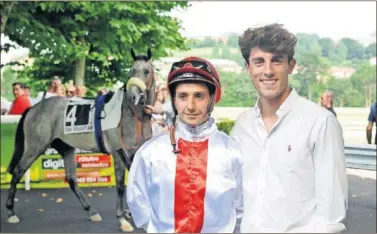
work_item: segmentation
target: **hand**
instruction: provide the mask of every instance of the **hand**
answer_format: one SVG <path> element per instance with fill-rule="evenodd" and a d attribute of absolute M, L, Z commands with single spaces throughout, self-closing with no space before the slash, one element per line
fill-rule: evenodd
<path fill-rule="evenodd" d="M 145 105 L 144 107 L 144 111 L 146 114 L 150 114 L 149 115 L 153 113 L 153 106 L 147 105 Z"/>
<path fill-rule="evenodd" d="M 154 114 L 162 114 L 163 112 L 163 111 L 162 107 L 158 106 L 145 105 L 145 111 L 146 111 L 150 112 L 149 111 Z"/>
<path fill-rule="evenodd" d="M 156 123 L 161 126 L 163 127 L 164 125 L 164 121 L 162 120 L 156 120 Z"/>

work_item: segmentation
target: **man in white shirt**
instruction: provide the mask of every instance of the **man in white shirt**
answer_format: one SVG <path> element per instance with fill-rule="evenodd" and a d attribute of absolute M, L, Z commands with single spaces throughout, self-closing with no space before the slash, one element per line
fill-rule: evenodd
<path fill-rule="evenodd" d="M 56 96 L 56 95 L 55 91 L 54 91 L 56 87 L 62 83 L 61 79 L 57 76 L 55 76 L 51 79 L 48 90 L 47 91 L 39 92 L 36 99 L 34 100 L 34 104 L 38 103 L 39 102 L 44 99 L 50 98 L 51 97 Z"/>
<path fill-rule="evenodd" d="M 295 66 L 294 51 L 296 40 L 295 36 L 276 23 L 258 28 L 253 28 L 246 30 L 239 40 L 240 49 L 245 60 L 245 65 L 255 88 L 259 92 L 259 97 L 254 107 L 241 114 L 238 118 L 230 135 L 240 142 L 244 159 L 243 191 L 244 203 L 244 214 L 241 226 L 241 232 L 324 232 L 331 233 L 344 231 L 345 227 L 342 222 L 346 216 L 348 197 L 348 187 L 344 149 L 344 143 L 341 126 L 334 115 L 321 106 L 299 96 L 294 88 L 290 87 L 288 83 L 288 76 L 293 70 Z"/>

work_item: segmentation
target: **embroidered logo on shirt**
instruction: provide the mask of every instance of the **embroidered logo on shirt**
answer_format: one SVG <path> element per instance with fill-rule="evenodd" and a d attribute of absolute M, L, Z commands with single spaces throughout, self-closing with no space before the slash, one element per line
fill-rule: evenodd
<path fill-rule="evenodd" d="M 288 152 L 292 151 L 291 150 L 291 145 L 288 145 Z"/>

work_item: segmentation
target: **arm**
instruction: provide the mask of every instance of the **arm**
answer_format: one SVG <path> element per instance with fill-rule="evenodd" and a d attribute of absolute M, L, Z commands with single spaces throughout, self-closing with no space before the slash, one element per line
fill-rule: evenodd
<path fill-rule="evenodd" d="M 235 202 L 236 218 L 236 224 L 235 228 L 234 233 L 241 233 L 240 229 L 241 223 L 243 216 L 243 192 L 242 179 L 243 169 L 243 165 L 242 165 L 237 169 L 236 174 L 236 182 L 237 180 L 236 189 L 236 198 Z"/>
<path fill-rule="evenodd" d="M 143 146 L 136 153 L 130 170 L 128 175 L 127 190 L 127 203 L 132 215 L 133 220 L 135 224 L 138 228 L 144 228 L 147 232 L 148 225 L 150 218 L 151 207 L 148 195 L 149 175 L 149 168 L 146 163 L 144 155 L 142 153 Z"/>
<path fill-rule="evenodd" d="M 368 144 L 371 144 L 372 136 L 372 130 L 375 119 L 375 116 L 373 114 L 373 106 L 371 106 L 370 111 L 368 118 L 368 124 L 366 130 L 366 135 Z"/>
<path fill-rule="evenodd" d="M 366 130 L 366 135 L 368 144 L 371 144 L 372 140 L 372 132 L 373 124 L 375 123 L 371 122 L 368 121 L 368 124 Z"/>
<path fill-rule="evenodd" d="M 236 223 L 235 228 L 233 233 L 240 233 L 240 228 L 243 215 L 244 208 L 243 207 L 243 186 L 242 182 L 243 172 L 243 159 L 239 143 L 233 140 L 233 139 L 229 139 L 232 143 L 230 145 L 230 156 L 231 154 L 233 159 L 232 164 L 232 169 L 236 182 L 235 195 L 234 206 L 236 213 Z"/>
<path fill-rule="evenodd" d="M 345 229 L 343 222 L 346 216 L 346 212 L 348 204 L 348 182 L 347 178 L 343 136 L 341 127 L 335 116 L 331 115 L 321 122 L 316 136 L 314 136 L 315 142 L 315 147 L 313 153 L 313 159 L 315 171 L 315 185 L 316 205 L 315 222 L 314 224 L 315 232 L 325 232 L 329 233 L 340 232 Z"/>

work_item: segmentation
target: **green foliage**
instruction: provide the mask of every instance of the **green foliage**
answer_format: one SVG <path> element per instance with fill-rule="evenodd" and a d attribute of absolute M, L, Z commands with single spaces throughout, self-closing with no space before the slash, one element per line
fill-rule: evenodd
<path fill-rule="evenodd" d="M 253 105 L 257 99 L 258 95 L 252 84 L 251 79 L 245 71 L 244 71 L 239 74 L 234 73 L 230 72 L 224 72 L 220 71 L 219 74 L 221 78 L 222 92 L 222 98 L 216 106 L 233 107 L 245 107 Z"/>
<path fill-rule="evenodd" d="M 190 48 L 198 48 L 211 47 L 216 46 L 218 42 L 214 39 L 210 37 L 206 36 L 208 37 L 206 37 L 202 40 L 191 40 L 196 42 L 194 43 L 192 43 L 192 47 Z"/>
<path fill-rule="evenodd" d="M 222 120 L 221 122 L 217 122 L 217 126 L 218 130 L 222 131 L 228 135 L 230 134 L 230 132 L 232 129 L 235 123 L 235 121 L 226 119 L 227 120 Z"/>
<path fill-rule="evenodd" d="M 233 48 L 238 48 L 238 42 L 239 38 L 238 34 L 234 33 L 233 33 L 229 35 L 228 38 L 227 45 Z"/>
<path fill-rule="evenodd" d="M 370 44 L 366 47 L 364 52 L 365 58 L 377 57 L 376 56 L 376 51 L 377 53 L 376 49 L 377 51 L 376 47 L 376 43 L 372 43 Z"/>
<path fill-rule="evenodd" d="M 355 58 L 362 59 L 364 58 L 364 49 L 362 45 L 357 41 L 350 38 L 344 38 L 340 40 L 347 48 L 347 59 L 351 59 Z"/>
<path fill-rule="evenodd" d="M 130 53 L 130 48 L 135 48 L 136 52 L 145 54 L 149 46 L 152 50 L 153 59 L 168 55 L 168 50 L 186 49 L 186 39 L 180 35 L 179 30 L 182 24 L 178 20 L 167 15 L 173 8 L 180 7 L 184 8 L 188 5 L 187 1 L 141 2 L 25 2 L 21 4 L 15 5 L 9 17 L 5 31 L 5 35 L 20 45 L 30 49 L 30 56 L 35 58 L 34 66 L 23 71 L 22 76 L 37 82 L 35 88 L 40 88 L 44 80 L 50 79 L 54 75 L 59 75 L 65 80 L 74 79 L 74 62 L 83 57 L 86 58 L 85 76 L 87 85 L 91 88 L 95 88 L 126 79 L 132 60 Z"/>
<path fill-rule="evenodd" d="M 12 85 L 12 84 L 18 80 L 17 73 L 10 68 L 12 67 L 6 66 L 2 69 L 4 69 L 1 79 L 1 96 L 2 96 L 9 100 L 13 100 Z"/>

